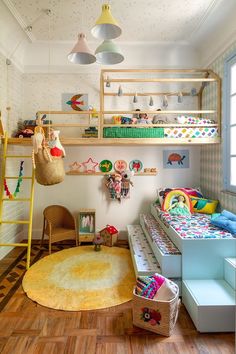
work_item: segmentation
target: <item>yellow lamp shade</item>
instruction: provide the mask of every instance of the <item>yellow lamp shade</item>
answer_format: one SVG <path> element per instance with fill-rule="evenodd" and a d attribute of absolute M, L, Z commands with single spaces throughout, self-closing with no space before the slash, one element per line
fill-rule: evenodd
<path fill-rule="evenodd" d="M 121 35 L 121 29 L 118 24 L 117 22 L 112 15 L 110 11 L 110 6 L 107 4 L 103 4 L 102 8 L 102 12 L 100 16 L 91 30 L 92 35 L 96 38 L 101 39 L 112 39 L 116 38 Z"/>

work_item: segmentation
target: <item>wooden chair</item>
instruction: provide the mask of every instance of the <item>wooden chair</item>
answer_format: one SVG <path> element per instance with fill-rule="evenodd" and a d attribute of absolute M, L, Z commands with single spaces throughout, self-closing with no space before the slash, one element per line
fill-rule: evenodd
<path fill-rule="evenodd" d="M 59 205 L 51 205 L 44 209 L 43 214 L 44 218 L 43 225 L 42 237 L 41 241 L 40 246 L 41 247 L 43 243 L 45 233 L 49 238 L 49 254 L 51 254 L 51 244 L 59 241 L 71 239 L 75 239 L 76 246 L 78 246 L 78 236 L 76 224 L 76 220 L 69 210 L 63 206 Z"/>

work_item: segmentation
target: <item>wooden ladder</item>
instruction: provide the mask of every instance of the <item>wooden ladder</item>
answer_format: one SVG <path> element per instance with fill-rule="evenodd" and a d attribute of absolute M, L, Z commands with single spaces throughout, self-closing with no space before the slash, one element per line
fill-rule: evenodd
<path fill-rule="evenodd" d="M 32 167 L 32 175 L 27 177 L 22 176 L 22 179 L 27 180 L 31 180 L 30 197 L 28 198 L 12 198 L 4 197 L 4 180 L 8 180 L 13 179 L 18 180 L 18 176 L 6 176 L 6 159 L 13 159 L 18 158 L 22 159 L 29 158 L 31 159 L 31 155 L 7 155 L 8 137 L 5 131 L 3 139 L 4 143 L 3 147 L 2 164 L 2 174 L 0 190 L 0 224 L 24 224 L 28 225 L 28 243 L 0 243 L 0 246 L 19 247 L 27 247 L 27 257 L 26 268 L 29 269 L 30 265 L 31 246 L 32 232 L 33 205 L 34 203 L 34 170 Z M 2 220 L 3 208 L 3 202 L 29 202 L 29 215 L 28 220 Z"/>

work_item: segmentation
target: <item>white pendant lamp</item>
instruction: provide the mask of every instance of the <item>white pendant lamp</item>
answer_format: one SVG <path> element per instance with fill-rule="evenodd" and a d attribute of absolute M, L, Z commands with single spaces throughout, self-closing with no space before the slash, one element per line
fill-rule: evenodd
<path fill-rule="evenodd" d="M 117 94 L 119 97 L 123 95 L 123 92 L 122 87 L 123 86 L 119 85 L 118 92 Z"/>
<path fill-rule="evenodd" d="M 80 64 L 85 65 L 94 63 L 96 60 L 96 58 L 90 49 L 89 49 L 85 35 L 82 33 L 80 33 L 78 37 L 78 41 L 68 56 L 68 60 L 75 64 Z"/>
<path fill-rule="evenodd" d="M 178 92 L 178 94 L 177 98 L 178 96 L 177 101 L 178 103 L 182 103 L 183 101 L 183 96 L 182 92 Z"/>
<path fill-rule="evenodd" d="M 106 87 L 110 88 L 111 86 L 110 79 L 109 81 L 109 76 L 107 76 L 107 77 L 106 81 L 107 79 L 106 83 Z"/>
<path fill-rule="evenodd" d="M 113 41 L 109 40 L 104 40 L 102 44 L 99 45 L 95 52 L 96 60 L 98 64 L 109 65 L 117 64 L 123 61 L 124 57 L 121 53 L 119 48 Z"/>
<path fill-rule="evenodd" d="M 152 96 L 151 97 L 150 95 L 149 106 L 153 106 L 154 104 Z"/>
<path fill-rule="evenodd" d="M 92 35 L 96 38 L 101 39 L 107 40 L 108 39 L 112 39 L 116 38 L 120 36 L 122 31 L 117 22 L 112 15 L 110 11 L 110 5 L 108 4 L 103 4 L 102 7 L 102 12 L 100 16 L 91 30 Z"/>
<path fill-rule="evenodd" d="M 137 103 L 138 101 L 138 97 L 136 92 L 133 98 L 133 103 Z"/>

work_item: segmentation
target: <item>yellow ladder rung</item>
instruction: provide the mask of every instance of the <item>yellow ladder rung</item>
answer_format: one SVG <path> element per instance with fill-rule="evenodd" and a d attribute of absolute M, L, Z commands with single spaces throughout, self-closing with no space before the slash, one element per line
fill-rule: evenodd
<path fill-rule="evenodd" d="M 22 160 L 26 158 L 32 159 L 32 155 L 15 155 L 7 154 L 7 149 L 8 137 L 6 131 L 4 134 L 4 144 L 3 148 L 1 172 L 0 195 L 0 224 L 28 224 L 28 243 L 0 243 L 0 246 L 17 247 L 27 247 L 26 264 L 26 269 L 29 269 L 30 265 L 31 248 L 32 230 L 33 205 L 34 203 L 34 178 L 35 174 L 32 168 L 32 176 L 21 176 L 24 180 L 31 180 L 30 194 L 30 198 L 17 198 L 11 199 L 4 197 L 4 180 L 7 179 L 18 180 L 19 176 L 5 176 L 6 170 L 6 159 L 9 158 L 18 159 Z M 29 207 L 29 220 L 6 220 L 2 221 L 3 205 L 4 201 L 19 202 L 17 201 L 24 202 L 30 202 Z"/>
<path fill-rule="evenodd" d="M 13 202 L 18 201 L 22 202 L 31 201 L 31 199 L 29 198 L 16 198 L 12 199 L 8 198 L 2 198 L 2 201 L 8 201 Z"/>
<path fill-rule="evenodd" d="M 5 176 L 5 179 L 19 179 L 19 176 L 15 177 L 11 176 Z M 20 177 L 23 179 L 27 179 L 32 180 L 32 177 L 28 176 L 23 177 L 25 176 Z"/>
<path fill-rule="evenodd" d="M 28 244 L 26 243 L 0 243 L 0 246 L 4 246 L 17 247 L 28 247 Z"/>
<path fill-rule="evenodd" d="M 32 158 L 32 155 L 6 155 L 3 157 L 8 158 L 22 158 L 20 159 L 25 158 Z"/>
<path fill-rule="evenodd" d="M 9 220 L 7 221 L 0 221 L 0 223 L 9 224 L 29 224 L 30 221 L 26 220 Z"/>

